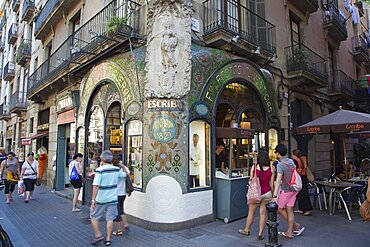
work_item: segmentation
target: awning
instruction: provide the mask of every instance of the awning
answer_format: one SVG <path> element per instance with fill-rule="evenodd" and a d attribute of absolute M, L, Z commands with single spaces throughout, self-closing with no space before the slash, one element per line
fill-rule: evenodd
<path fill-rule="evenodd" d="M 35 135 L 29 137 L 28 139 L 37 139 L 45 136 L 49 134 L 49 131 L 44 131 L 42 132 L 41 132 Z"/>

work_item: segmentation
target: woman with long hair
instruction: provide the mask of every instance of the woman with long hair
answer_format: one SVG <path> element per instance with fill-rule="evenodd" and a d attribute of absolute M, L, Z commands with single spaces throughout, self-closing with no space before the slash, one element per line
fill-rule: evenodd
<path fill-rule="evenodd" d="M 239 229 L 239 233 L 245 235 L 250 236 L 250 228 L 253 223 L 256 210 L 259 206 L 260 219 L 259 220 L 259 226 L 258 239 L 263 241 L 264 237 L 264 230 L 266 223 L 266 204 L 270 201 L 272 197 L 272 193 L 274 185 L 274 177 L 275 169 L 272 165 L 271 167 L 268 153 L 263 150 L 259 152 L 257 159 L 257 164 L 252 167 L 250 173 L 250 177 L 254 176 L 255 172 L 260 181 L 261 191 L 261 202 L 256 204 L 249 204 L 249 210 L 245 228 L 243 229 Z"/>
<path fill-rule="evenodd" d="M 295 149 L 292 153 L 292 157 L 294 162 L 296 166 L 296 169 L 302 180 L 302 188 L 299 192 L 297 196 L 299 210 L 295 212 L 308 216 L 312 214 L 312 207 L 309 196 L 308 191 L 308 182 L 309 184 L 307 177 L 307 164 L 304 163 L 301 157 L 301 152 L 299 149 Z"/>

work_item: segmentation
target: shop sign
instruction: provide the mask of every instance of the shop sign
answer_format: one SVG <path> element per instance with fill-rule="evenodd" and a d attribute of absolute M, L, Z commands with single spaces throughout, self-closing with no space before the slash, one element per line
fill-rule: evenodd
<path fill-rule="evenodd" d="M 57 124 L 60 125 L 68 123 L 71 123 L 75 121 L 75 119 L 74 110 L 72 109 L 70 110 L 69 110 L 65 112 L 58 114 L 57 119 Z"/>
<path fill-rule="evenodd" d="M 149 111 L 180 111 L 183 109 L 181 101 L 177 99 L 150 99 L 146 102 L 148 102 L 148 107 Z"/>
<path fill-rule="evenodd" d="M 24 146 L 30 146 L 32 144 L 32 140 L 28 138 L 24 138 L 26 139 L 21 139 L 21 145 Z"/>
<path fill-rule="evenodd" d="M 253 84 L 257 89 L 259 94 L 261 95 L 266 107 L 267 113 L 272 114 L 274 110 L 274 105 L 270 95 L 274 92 L 270 92 L 267 88 L 264 80 L 260 73 L 251 65 L 245 62 L 235 62 L 227 65 L 221 69 L 213 76 L 211 80 L 208 84 L 204 94 L 203 95 L 203 99 L 207 104 L 213 105 L 217 97 L 219 91 L 226 82 L 234 78 L 244 78 Z"/>
<path fill-rule="evenodd" d="M 49 128 L 49 123 L 45 123 L 45 124 L 38 125 L 37 130 L 40 131 L 48 130 Z"/>
<path fill-rule="evenodd" d="M 150 126 L 150 130 L 152 133 L 153 137 L 157 142 L 162 143 L 166 143 L 172 141 L 176 135 L 177 131 L 177 125 L 175 121 L 172 117 L 168 116 L 158 116 L 158 117 L 154 119 Z"/>
<path fill-rule="evenodd" d="M 61 99 L 57 101 L 57 112 L 61 112 L 71 108 L 73 108 L 73 103 L 71 95 L 68 95 L 66 96 Z"/>

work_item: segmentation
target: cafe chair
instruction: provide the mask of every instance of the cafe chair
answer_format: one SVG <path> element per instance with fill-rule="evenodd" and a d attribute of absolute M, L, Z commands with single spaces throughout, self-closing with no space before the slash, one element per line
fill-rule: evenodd
<path fill-rule="evenodd" d="M 327 210 L 327 206 L 326 193 L 327 193 L 325 187 L 319 185 L 314 182 L 310 182 L 309 185 L 308 190 L 309 188 L 309 196 L 312 197 L 313 197 L 313 205 L 317 205 L 317 201 L 318 203 L 319 209 L 322 210 L 322 205 L 321 201 L 323 201 L 325 209 L 326 210 Z M 322 178 L 317 178 L 314 180 L 319 181 L 324 181 L 324 179 Z"/>
<path fill-rule="evenodd" d="M 346 212 L 347 216 L 349 220 L 352 220 L 351 215 L 352 209 L 352 205 L 355 204 L 361 205 L 361 196 L 363 189 L 363 187 L 358 187 L 350 188 L 352 187 L 348 187 L 341 190 L 337 190 L 333 193 L 335 193 L 335 197 L 333 211 L 335 212 L 336 207 L 341 208 L 342 204 Z M 349 205 L 349 210 L 348 208 Z"/>

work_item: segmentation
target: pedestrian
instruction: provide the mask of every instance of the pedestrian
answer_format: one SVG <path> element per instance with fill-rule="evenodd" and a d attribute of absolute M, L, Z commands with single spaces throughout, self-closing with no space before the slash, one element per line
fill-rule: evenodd
<path fill-rule="evenodd" d="M 299 236 L 304 231 L 304 227 L 301 227 L 299 223 L 295 222 L 295 218 L 293 209 L 296 199 L 298 192 L 294 191 L 289 185 L 288 181 L 291 181 L 292 172 L 295 168 L 294 162 L 286 156 L 287 154 L 287 147 L 283 144 L 278 144 L 275 149 L 275 153 L 279 162 L 277 166 L 277 174 L 276 187 L 275 185 L 272 201 L 275 202 L 277 201 L 278 207 L 278 211 L 282 216 L 288 223 L 288 227 L 287 231 L 283 232 L 279 232 L 280 235 L 285 237 L 291 239 L 295 236 Z M 279 188 L 281 185 L 279 196 L 277 195 Z"/>
<path fill-rule="evenodd" d="M 273 166 L 270 165 L 269 157 L 267 151 L 262 150 L 258 153 L 257 160 L 257 164 L 251 168 L 250 177 L 254 176 L 255 172 L 258 178 L 259 178 L 261 190 L 261 202 L 257 204 L 249 204 L 249 210 L 245 228 L 243 229 L 239 229 L 239 233 L 245 235 L 250 236 L 250 230 L 252 223 L 253 225 L 254 217 L 257 208 L 259 208 L 260 217 L 259 221 L 259 225 L 258 240 L 264 240 L 264 230 L 266 223 L 266 204 L 270 201 L 272 197 L 272 193 L 274 186 L 274 174 L 275 170 Z"/>
<path fill-rule="evenodd" d="M 77 212 L 81 211 L 81 209 L 77 207 L 79 194 L 82 187 L 82 175 L 83 168 L 81 164 L 83 156 L 81 153 L 76 153 L 78 154 L 75 154 L 72 161 L 70 162 L 69 167 L 70 182 L 74 189 L 74 192 L 72 206 L 72 212 Z M 71 179 L 72 178 L 73 178 L 72 173 L 75 169 L 79 177 L 77 179 Z"/>
<path fill-rule="evenodd" d="M 123 234 L 121 226 L 121 221 L 123 224 L 123 228 L 128 231 L 128 225 L 127 218 L 124 212 L 124 203 L 127 195 L 126 188 L 126 180 L 120 179 L 118 181 L 117 188 L 117 192 L 118 202 L 117 207 L 118 211 L 118 215 L 115 221 L 116 221 L 117 231 L 113 232 L 114 237 L 115 236 L 122 236 Z M 119 164 L 121 168 L 121 169 L 126 175 L 126 177 L 129 177 L 130 172 L 127 166 L 125 166 L 120 160 Z"/>
<path fill-rule="evenodd" d="M 38 162 L 34 159 L 34 154 L 35 153 L 31 152 L 27 154 L 27 159 L 23 164 L 21 170 L 21 176 L 23 180 L 25 187 L 26 194 L 25 203 L 27 203 L 32 199 L 34 188 L 36 183 L 36 179 L 39 178 Z"/>
<path fill-rule="evenodd" d="M 118 200 L 117 195 L 117 186 L 119 179 L 125 179 L 126 173 L 119 168 L 112 165 L 113 155 L 110 151 L 106 150 L 101 153 L 100 159 L 101 158 L 102 165 L 95 170 L 95 176 L 93 182 L 93 188 L 90 212 L 91 223 L 93 230 L 94 234 L 94 238 L 91 244 L 95 245 L 104 239 L 104 235 L 101 232 L 99 225 L 99 220 L 103 218 L 105 213 L 106 225 L 106 235 L 104 243 L 106 247 L 111 245 L 111 237 L 114 225 L 113 221 L 116 219 L 118 214 L 117 207 Z"/>
<path fill-rule="evenodd" d="M 7 154 L 5 152 L 5 148 L 4 147 L 0 147 L 0 164 L 5 160 L 7 159 Z"/>
<path fill-rule="evenodd" d="M 292 153 L 292 157 L 298 173 L 301 177 L 302 181 L 302 189 L 298 192 L 297 197 L 299 210 L 298 210 L 294 212 L 300 213 L 306 216 L 308 216 L 312 214 L 312 207 L 309 196 L 308 189 L 307 169 L 307 164 L 304 163 L 301 157 L 301 152 L 299 149 L 295 149 Z"/>
<path fill-rule="evenodd" d="M 13 152 L 9 152 L 6 159 L 1 163 L 0 172 L 0 178 L 2 178 L 4 182 L 5 186 L 5 190 L 4 190 L 6 198 L 6 203 L 9 204 L 11 200 L 12 202 L 13 200 L 12 193 L 13 193 L 15 189 L 15 185 L 16 185 L 20 175 L 19 170 L 19 164 L 17 159 L 14 159 L 15 154 Z M 11 180 L 8 178 L 12 177 L 12 179 Z"/>

